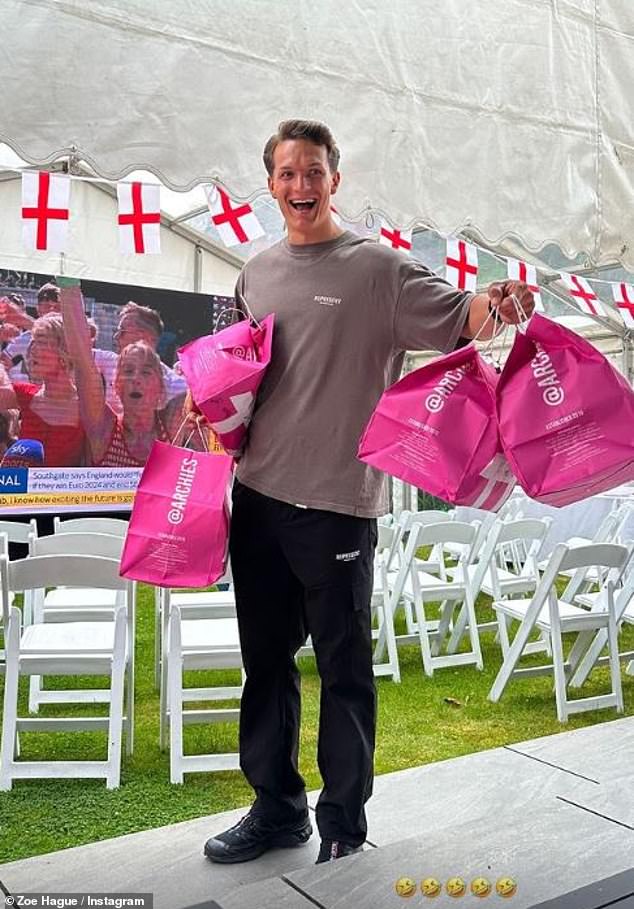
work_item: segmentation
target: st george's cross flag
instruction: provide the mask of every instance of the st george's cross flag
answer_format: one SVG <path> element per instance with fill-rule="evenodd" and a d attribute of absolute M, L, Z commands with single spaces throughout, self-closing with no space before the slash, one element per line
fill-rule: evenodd
<path fill-rule="evenodd" d="M 535 301 L 535 310 L 544 313 L 544 308 L 541 293 L 537 280 L 536 270 L 535 266 L 520 260 L 509 258 L 507 260 L 507 272 L 509 280 L 524 282 L 532 293 Z"/>
<path fill-rule="evenodd" d="M 603 305 L 587 280 L 583 277 L 565 272 L 560 272 L 561 276 L 570 294 L 580 309 L 586 313 L 593 315 L 605 316 L 606 313 Z"/>
<path fill-rule="evenodd" d="M 207 186 L 205 189 L 212 222 L 217 229 L 224 244 L 229 247 L 253 241 L 266 233 L 249 203 L 235 203 L 224 190 L 215 186 Z"/>
<path fill-rule="evenodd" d="M 121 182 L 117 184 L 119 239 L 119 248 L 122 253 L 151 254 L 160 254 L 160 186 L 156 184 L 144 184 L 135 180 L 134 182 Z"/>
<path fill-rule="evenodd" d="M 634 329 L 634 286 L 623 282 L 612 284 L 612 289 L 614 300 L 625 325 L 630 329 Z"/>
<path fill-rule="evenodd" d="M 477 247 L 455 237 L 447 237 L 447 244 L 445 265 L 447 281 L 459 289 L 475 292 L 477 287 L 478 257 Z"/>
<path fill-rule="evenodd" d="M 392 228 L 390 224 L 386 220 L 382 220 L 379 235 L 379 240 L 380 244 L 390 246 L 395 249 L 399 249 L 405 252 L 410 253 L 412 249 L 412 230 L 403 230 L 396 228 Z"/>
<path fill-rule="evenodd" d="M 32 250 L 55 252 L 65 252 L 67 243 L 69 218 L 70 180 L 68 176 L 53 174 L 46 172 L 27 172 L 22 173 L 22 201 L 23 241 L 26 248 Z"/>

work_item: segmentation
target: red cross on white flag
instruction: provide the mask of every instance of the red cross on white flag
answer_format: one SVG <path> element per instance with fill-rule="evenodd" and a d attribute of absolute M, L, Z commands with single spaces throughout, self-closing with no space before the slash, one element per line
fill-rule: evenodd
<path fill-rule="evenodd" d="M 264 235 L 265 232 L 249 204 L 235 204 L 224 190 L 214 186 L 210 186 L 205 188 L 212 222 L 216 227 L 224 244 L 229 247 L 252 241 Z"/>
<path fill-rule="evenodd" d="M 156 184 L 146 184 L 135 182 L 121 182 L 117 184 L 119 237 L 119 246 L 122 253 L 152 254 L 160 252 L 160 186 Z"/>
<path fill-rule="evenodd" d="M 379 236 L 379 242 L 383 245 L 388 245 L 395 249 L 401 249 L 407 252 L 411 252 L 412 248 L 412 230 L 400 230 L 392 227 L 387 221 L 383 220 L 381 224 Z"/>
<path fill-rule="evenodd" d="M 446 275 L 447 281 L 459 289 L 475 292 L 477 284 L 478 262 L 477 248 L 471 244 L 453 237 L 447 237 L 446 268 Z"/>
<path fill-rule="evenodd" d="M 535 301 L 535 308 L 537 311 L 544 312 L 544 307 L 539 286 L 538 287 L 536 270 L 535 266 L 525 262 L 511 258 L 507 258 L 507 270 L 508 278 L 511 280 L 524 282 L 532 293 Z"/>
<path fill-rule="evenodd" d="M 31 250 L 46 250 L 52 252 L 65 252 L 68 232 L 69 212 L 70 180 L 67 176 L 50 174 L 46 172 L 24 172 L 22 176 L 22 200 L 23 240 L 26 247 Z"/>
<path fill-rule="evenodd" d="M 581 309 L 585 312 L 591 315 L 606 315 L 603 305 L 594 292 L 588 281 L 582 277 L 564 272 L 560 272 L 561 276 L 568 289 L 570 294 Z"/>
<path fill-rule="evenodd" d="M 612 291 L 615 302 L 626 326 L 631 329 L 634 329 L 634 286 L 623 282 L 612 284 Z"/>

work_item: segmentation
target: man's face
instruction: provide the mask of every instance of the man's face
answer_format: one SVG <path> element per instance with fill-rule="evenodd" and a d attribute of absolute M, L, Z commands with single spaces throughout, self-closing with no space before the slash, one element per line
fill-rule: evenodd
<path fill-rule="evenodd" d="M 61 305 L 59 301 L 55 299 L 43 299 L 37 302 L 37 306 L 38 316 L 41 317 L 51 313 L 61 313 Z"/>
<path fill-rule="evenodd" d="M 152 349 L 156 349 L 158 338 L 146 325 L 138 320 L 133 312 L 123 316 L 120 320 L 117 331 L 115 332 L 114 336 L 119 352 L 129 345 L 138 341 L 145 341 Z"/>
<path fill-rule="evenodd" d="M 269 190 L 277 201 L 287 226 L 289 238 L 298 235 L 310 238 L 313 234 L 318 242 L 332 225 L 330 206 L 332 196 L 338 187 L 340 179 L 339 172 L 332 173 L 328 163 L 326 147 L 301 139 L 281 141 L 275 149 L 273 157 L 274 171 L 268 180 Z"/>

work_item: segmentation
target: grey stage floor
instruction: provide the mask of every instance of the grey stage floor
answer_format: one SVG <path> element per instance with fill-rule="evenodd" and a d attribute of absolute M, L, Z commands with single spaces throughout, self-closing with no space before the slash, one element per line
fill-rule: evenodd
<path fill-rule="evenodd" d="M 192 906 L 228 909 L 336 909 L 352 906 L 362 909 L 394 909 L 399 906 L 463 907 L 508 905 L 516 909 L 530 909 L 634 867 L 634 717 L 378 777 L 374 795 L 368 805 L 369 833 L 364 853 L 316 867 L 317 835 L 302 849 L 272 851 L 253 863 L 229 866 L 212 865 L 201 856 L 203 839 L 235 822 L 244 813 L 243 809 L 0 866 L 0 879 L 11 892 L 153 892 L 155 909 L 181 909 Z M 499 878 L 512 877 L 518 886 L 515 894 L 505 900 L 494 892 L 482 899 L 469 893 L 470 881 L 484 876 L 494 885 Z M 396 895 L 395 882 L 402 877 L 411 878 L 419 887 L 422 880 L 431 876 L 443 884 L 442 893 L 432 901 L 419 890 L 410 900 Z M 446 894 L 445 884 L 452 876 L 464 879 L 468 891 L 461 899 Z M 564 905 L 585 909 L 576 897 Z"/>

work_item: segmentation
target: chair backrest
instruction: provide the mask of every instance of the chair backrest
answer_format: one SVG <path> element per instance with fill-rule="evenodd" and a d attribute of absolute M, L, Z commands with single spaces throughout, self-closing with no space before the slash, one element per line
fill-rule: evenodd
<path fill-rule="evenodd" d="M 408 543 L 408 549 L 423 546 L 432 546 L 439 543 L 456 543 L 469 546 L 472 550 L 481 525 L 478 521 L 468 523 L 451 520 L 447 520 L 439 523 L 420 524 L 412 529 Z"/>
<path fill-rule="evenodd" d="M 111 535 L 125 537 L 128 529 L 128 521 L 122 519 L 103 517 L 96 517 L 74 518 L 63 520 L 56 516 L 54 519 L 54 533 L 98 533 Z"/>
<path fill-rule="evenodd" d="M 38 536 L 37 524 L 35 518 L 27 522 L 0 521 L 0 533 L 5 534 L 10 543 L 28 544 L 29 536 Z"/>
<path fill-rule="evenodd" d="M 2 581 L 2 605 L 3 621 L 8 623 L 10 593 L 21 592 L 68 585 L 84 587 L 127 591 L 128 622 L 133 624 L 134 594 L 135 583 L 119 577 L 119 560 L 92 555 L 39 555 L 9 562 L 7 555 L 0 555 L 0 574 Z"/>
<path fill-rule="evenodd" d="M 120 560 L 124 541 L 121 536 L 102 533 L 83 533 L 75 532 L 54 534 L 42 537 L 32 537 L 29 541 L 29 552 L 31 556 L 48 555 L 93 555 Z"/>
<path fill-rule="evenodd" d="M 377 547 L 377 553 L 382 554 L 386 550 L 390 550 L 396 533 L 394 527 L 382 524 L 378 524 L 377 527 L 378 532 Z"/>

